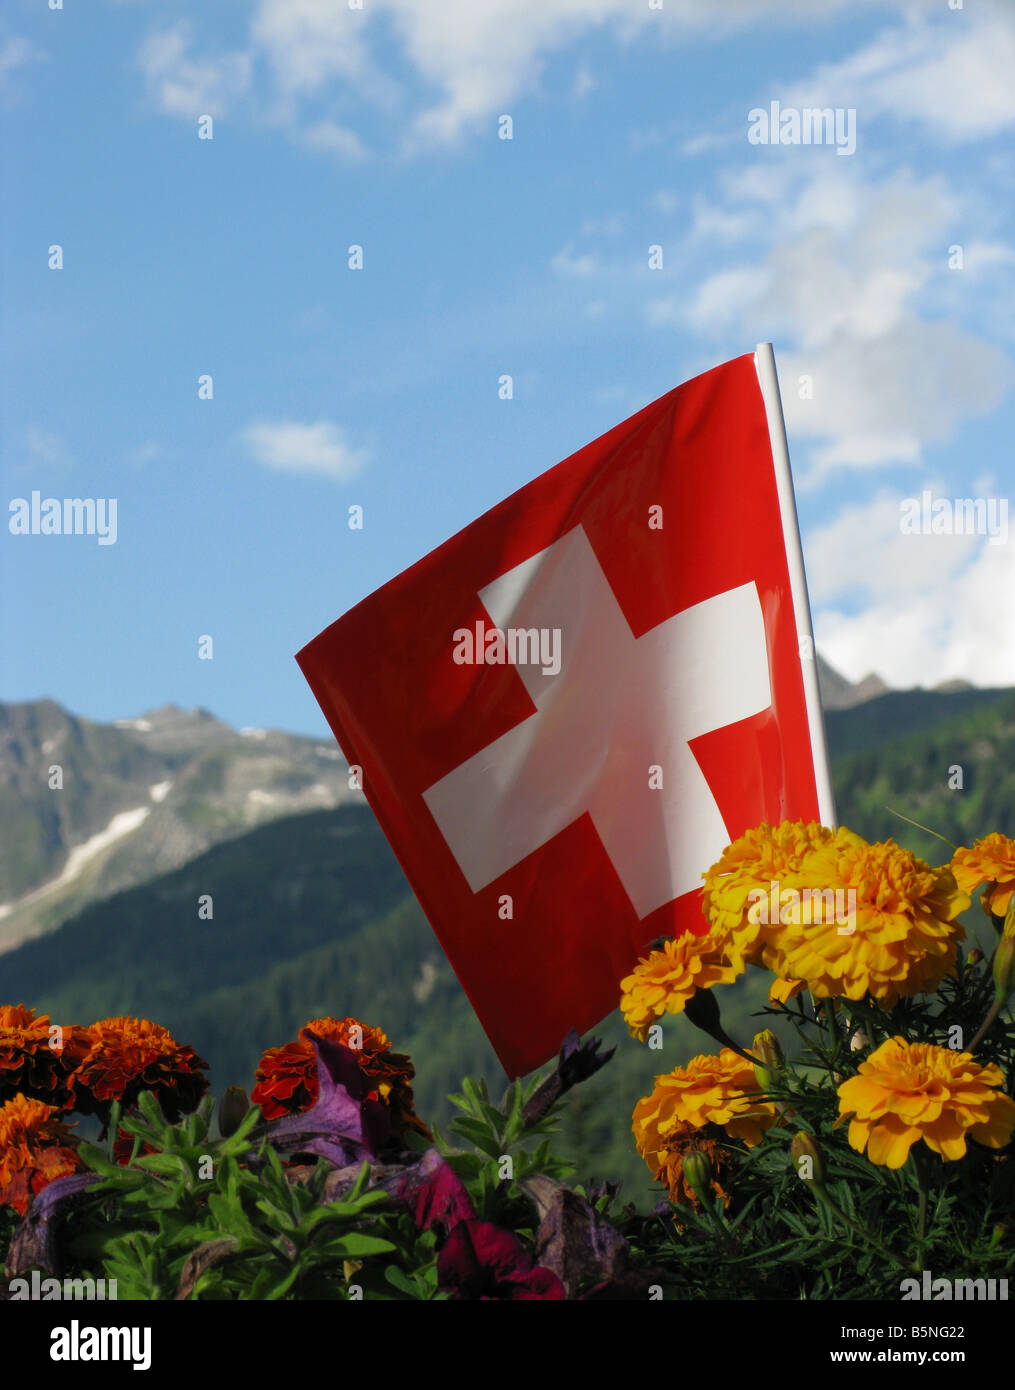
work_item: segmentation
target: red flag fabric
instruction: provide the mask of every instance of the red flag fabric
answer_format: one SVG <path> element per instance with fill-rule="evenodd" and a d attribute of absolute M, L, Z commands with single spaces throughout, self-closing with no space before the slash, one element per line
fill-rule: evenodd
<path fill-rule="evenodd" d="M 731 840 L 761 822 L 820 818 L 798 638 L 810 619 L 795 613 L 766 412 L 752 353 L 709 371 L 670 392 L 528 484 L 346 613 L 296 656 L 349 763 L 362 769 L 363 789 L 509 1077 L 523 1074 L 555 1054 L 569 1029 L 588 1030 L 619 1004 L 619 983 L 654 937 L 706 930 L 698 896 L 702 876 Z"/>

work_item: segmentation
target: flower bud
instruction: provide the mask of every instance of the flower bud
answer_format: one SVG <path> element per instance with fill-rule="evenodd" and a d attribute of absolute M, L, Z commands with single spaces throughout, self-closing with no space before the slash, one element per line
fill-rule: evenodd
<path fill-rule="evenodd" d="M 970 966 L 977 966 L 983 961 L 984 957 L 983 953 L 978 947 L 973 947 L 968 951 L 967 961 Z"/>
<path fill-rule="evenodd" d="M 994 956 L 993 969 L 993 978 L 995 985 L 995 999 L 1003 1004 L 1015 988 L 1015 931 L 1008 929 L 1010 924 L 1006 923 L 1005 929 Z"/>
<path fill-rule="evenodd" d="M 712 1173 L 712 1166 L 706 1153 L 697 1149 L 692 1149 L 684 1154 L 682 1162 L 682 1174 L 687 1184 L 692 1188 L 701 1201 L 707 1200 Z"/>
<path fill-rule="evenodd" d="M 850 1050 L 854 1052 L 862 1050 L 870 1045 L 869 1039 L 864 1029 L 860 1026 L 850 1039 Z"/>
<path fill-rule="evenodd" d="M 218 1108 L 218 1123 L 221 1136 L 227 1138 L 236 1132 L 250 1107 L 246 1091 L 241 1086 L 231 1085 L 226 1088 L 220 1100 Z"/>
<path fill-rule="evenodd" d="M 825 1179 L 825 1167 L 820 1148 L 812 1135 L 805 1131 L 799 1131 L 791 1142 L 790 1153 L 799 1178 L 813 1182 L 816 1188 L 822 1187 Z"/>
<path fill-rule="evenodd" d="M 784 1057 L 779 1041 L 771 1029 L 766 1029 L 756 1034 L 753 1040 L 752 1052 L 755 1057 L 759 1058 L 761 1065 L 756 1063 L 754 1067 L 755 1076 L 759 1086 L 763 1092 L 769 1092 L 777 1082 L 784 1065 Z"/>
<path fill-rule="evenodd" d="M 719 1007 L 714 995 L 710 989 L 698 988 L 685 1006 L 685 1016 L 697 1027 L 714 1037 L 720 1028 L 721 1017 Z"/>

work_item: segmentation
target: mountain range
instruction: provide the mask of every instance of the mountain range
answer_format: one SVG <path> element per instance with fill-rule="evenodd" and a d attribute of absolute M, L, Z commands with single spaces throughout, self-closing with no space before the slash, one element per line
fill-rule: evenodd
<path fill-rule="evenodd" d="M 212 846 L 266 822 L 312 809 L 329 809 L 353 800 L 363 803 L 362 793 L 349 789 L 346 763 L 335 744 L 252 727 L 237 731 L 202 709 L 184 711 L 172 705 L 107 725 L 72 715 L 50 699 L 0 706 L 0 868 L 0 952 L 59 925 L 94 900 L 154 878 L 189 861 Z"/>

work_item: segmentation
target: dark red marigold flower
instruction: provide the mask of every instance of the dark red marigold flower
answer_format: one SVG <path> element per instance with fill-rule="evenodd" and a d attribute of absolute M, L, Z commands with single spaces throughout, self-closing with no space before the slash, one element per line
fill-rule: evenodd
<path fill-rule="evenodd" d="M 320 1018 L 311 1021 L 301 1029 L 297 1039 L 265 1052 L 256 1071 L 256 1084 L 251 1094 L 251 1103 L 260 1106 L 265 1119 L 270 1121 L 284 1116 L 304 1113 L 315 1104 L 318 1094 L 317 1057 L 308 1033 L 340 1044 L 353 1052 L 361 1071 L 371 1086 L 364 1099 L 382 1101 L 391 1111 L 392 1129 L 400 1135 L 411 1129 L 429 1139 L 429 1131 L 415 1113 L 411 1082 L 415 1068 L 407 1055 L 393 1052 L 389 1040 L 382 1030 L 348 1017 L 342 1019 Z"/>
<path fill-rule="evenodd" d="M 51 1024 L 49 1015 L 36 1015 L 32 1009 L 19 1005 L 0 1005 L 0 1103 L 18 1094 L 43 1101 L 60 1109 L 73 1108 L 68 1086 L 69 1075 L 81 1060 L 87 1048 L 86 1030 L 72 1026 L 60 1027 Z"/>
<path fill-rule="evenodd" d="M 191 1047 L 177 1043 L 168 1030 L 147 1020 L 112 1016 L 85 1029 L 90 1047 L 70 1078 L 75 1108 L 83 1114 L 96 1113 L 107 1117 L 112 1101 L 119 1100 L 125 1109 L 130 1108 L 143 1090 L 152 1091 L 169 1123 L 177 1123 L 182 1115 L 194 1110 L 208 1087 L 207 1078 L 200 1073 L 208 1064 L 197 1056 Z"/>

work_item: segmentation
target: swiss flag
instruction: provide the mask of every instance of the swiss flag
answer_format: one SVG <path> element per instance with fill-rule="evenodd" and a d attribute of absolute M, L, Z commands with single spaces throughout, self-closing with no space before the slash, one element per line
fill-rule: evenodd
<path fill-rule="evenodd" d="M 297 654 L 298 661 L 351 765 L 362 767 L 363 789 L 509 1076 L 522 1074 L 555 1055 L 568 1029 L 588 1030 L 618 1005 L 620 981 L 654 937 L 706 930 L 698 892 L 702 875 L 732 839 L 765 820 L 820 819 L 817 763 L 824 757 L 806 601 L 787 465 L 781 485 L 759 375 L 760 351 L 707 372 L 670 392 L 528 484 L 345 614 Z"/>

